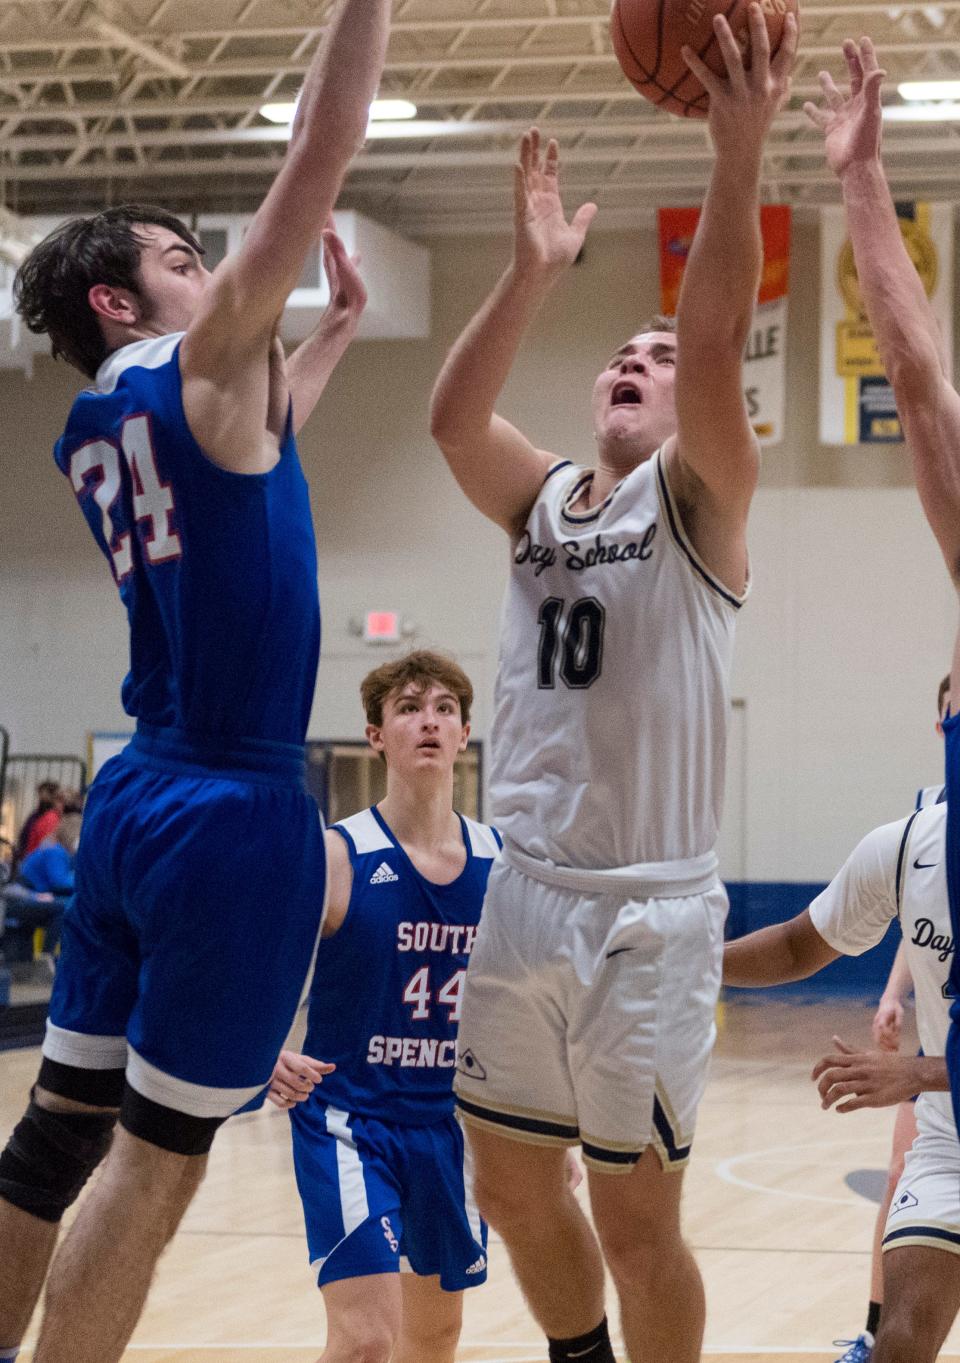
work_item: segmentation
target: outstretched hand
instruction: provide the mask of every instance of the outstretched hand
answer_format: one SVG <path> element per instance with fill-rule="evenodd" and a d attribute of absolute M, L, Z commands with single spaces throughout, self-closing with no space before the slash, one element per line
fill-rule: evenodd
<path fill-rule="evenodd" d="M 761 6 L 754 0 L 748 11 L 750 67 L 745 69 L 743 54 L 726 18 L 719 13 L 713 20 L 714 31 L 726 68 L 726 76 L 716 75 L 689 46 L 681 49 L 684 62 L 705 88 L 709 96 L 708 125 L 715 145 L 739 148 L 762 142 L 777 112 L 789 95 L 791 74 L 796 57 L 799 29 L 794 13 L 786 14 L 780 45 L 771 58 L 769 36 Z"/>
<path fill-rule="evenodd" d="M 836 1105 L 837 1112 L 844 1113 L 864 1108 L 890 1106 L 910 1099 L 919 1090 L 916 1057 L 878 1051 L 859 1052 L 834 1035 L 832 1040 L 837 1051 L 824 1057 L 814 1067 L 811 1077 L 817 1084 L 823 1109 Z"/>
<path fill-rule="evenodd" d="M 829 73 L 823 70 L 818 75 L 824 98 L 824 106 L 818 106 L 811 102 L 804 103 L 804 110 L 810 120 L 824 135 L 828 165 L 840 177 L 855 164 L 879 159 L 882 127 L 881 85 L 886 73 L 880 66 L 873 43 L 869 37 L 863 37 L 857 43 L 849 39 L 843 43 L 843 53 L 849 73 L 849 92 L 845 97 L 838 89 Z"/>
<path fill-rule="evenodd" d="M 330 300 L 327 310 L 327 320 L 332 323 L 347 321 L 358 322 L 367 302 L 367 291 L 359 272 L 360 257 L 348 255 L 343 242 L 331 224 L 322 233 L 323 264 L 329 286 Z"/>
<path fill-rule="evenodd" d="M 554 138 L 548 142 L 545 155 L 541 156 L 541 136 L 538 128 L 532 128 L 522 139 L 514 176 L 515 204 L 515 262 L 518 270 L 550 274 L 560 271 L 573 263 L 582 249 L 587 232 L 597 212 L 596 204 L 588 203 L 579 208 L 571 222 L 567 222 L 559 190 L 559 148 Z"/>

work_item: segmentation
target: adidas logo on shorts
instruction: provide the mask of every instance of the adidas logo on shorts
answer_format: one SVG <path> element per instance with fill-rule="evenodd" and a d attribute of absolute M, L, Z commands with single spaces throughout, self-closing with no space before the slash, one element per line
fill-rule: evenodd
<path fill-rule="evenodd" d="M 487 1265 L 485 1256 L 481 1255 L 474 1263 L 465 1270 L 465 1275 L 475 1275 L 485 1270 Z"/>
<path fill-rule="evenodd" d="M 399 877 L 390 867 L 386 862 L 382 862 L 369 881 L 371 885 L 381 884 L 398 881 Z"/>

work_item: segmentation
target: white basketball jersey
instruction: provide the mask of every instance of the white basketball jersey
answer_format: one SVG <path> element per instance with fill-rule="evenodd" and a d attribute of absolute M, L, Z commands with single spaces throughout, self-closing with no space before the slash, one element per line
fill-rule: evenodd
<path fill-rule="evenodd" d="M 555 466 L 545 481 L 522 534 L 513 544 L 511 576 L 504 606 L 492 741 L 491 795 L 495 822 L 507 840 L 533 857 L 564 866 L 600 870 L 695 858 L 714 849 L 721 810 L 734 622 L 742 600 L 717 581 L 686 538 L 658 453 L 625 477 L 604 502 L 587 512 L 571 510 L 592 479 L 591 472 L 567 463 Z"/>
<path fill-rule="evenodd" d="M 880 828 L 865 837 L 830 885 L 809 908 L 815 928 L 835 949 L 850 955 L 859 955 L 883 939 L 891 919 L 899 913 L 907 960 L 914 985 L 918 1036 L 925 1055 L 944 1056 L 949 1023 L 949 970 L 954 947 L 947 890 L 945 858 L 946 803 L 925 806 L 907 819 Z M 933 1092 L 922 1094 L 917 1104 L 917 1120 L 922 1129 L 945 1131 L 957 1137 L 949 1092 Z"/>
<path fill-rule="evenodd" d="M 945 786 L 942 784 L 918 789 L 915 806 L 918 810 L 944 801 L 946 797 Z"/>

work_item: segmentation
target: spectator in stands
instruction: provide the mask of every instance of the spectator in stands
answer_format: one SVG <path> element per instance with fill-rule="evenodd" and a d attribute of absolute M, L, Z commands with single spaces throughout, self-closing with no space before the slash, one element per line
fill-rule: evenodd
<path fill-rule="evenodd" d="M 36 893 L 48 893 L 66 898 L 74 891 L 74 865 L 82 818 L 80 810 L 74 805 L 66 806 L 52 837 L 48 838 L 25 858 L 19 869 L 18 878 L 19 882 Z"/>
<path fill-rule="evenodd" d="M 40 783 L 37 789 L 37 806 L 27 817 L 21 828 L 15 851 L 14 863 L 18 866 L 47 838 L 54 833 L 59 823 L 64 805 L 64 794 L 59 784 L 54 781 L 45 781 Z"/>
<path fill-rule="evenodd" d="M 63 911 L 74 889 L 74 866 L 82 819 L 79 798 L 71 792 L 53 836 L 26 857 L 19 869 L 15 885 L 8 887 L 6 893 L 8 918 L 22 928 L 42 928 L 44 932 L 43 954 L 51 962 L 60 940 Z"/>

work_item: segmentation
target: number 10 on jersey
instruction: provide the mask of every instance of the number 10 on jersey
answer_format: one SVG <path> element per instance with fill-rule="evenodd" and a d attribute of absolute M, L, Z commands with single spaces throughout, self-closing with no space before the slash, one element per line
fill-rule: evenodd
<path fill-rule="evenodd" d="M 540 633 L 538 651 L 538 689 L 555 689 L 559 661 L 559 677 L 569 689 L 587 689 L 596 681 L 602 670 L 605 610 L 593 596 L 575 600 L 567 610 L 567 601 L 551 596 L 542 603 L 538 618 Z"/>

